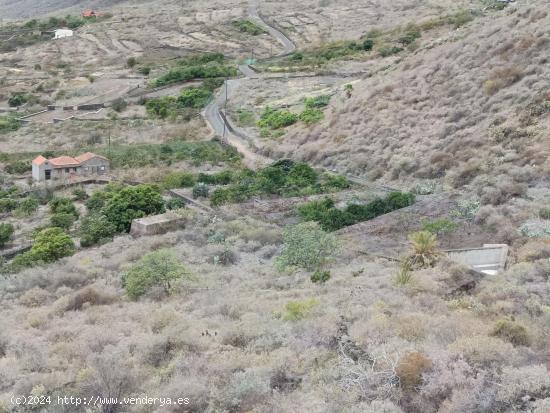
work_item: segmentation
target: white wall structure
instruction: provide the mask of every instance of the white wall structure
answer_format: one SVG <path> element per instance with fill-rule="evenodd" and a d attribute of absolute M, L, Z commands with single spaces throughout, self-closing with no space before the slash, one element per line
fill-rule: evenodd
<path fill-rule="evenodd" d="M 59 39 L 67 37 L 72 37 L 74 33 L 73 32 L 72 30 L 66 29 L 58 29 L 56 30 L 55 31 L 55 35 L 54 39 Z"/>

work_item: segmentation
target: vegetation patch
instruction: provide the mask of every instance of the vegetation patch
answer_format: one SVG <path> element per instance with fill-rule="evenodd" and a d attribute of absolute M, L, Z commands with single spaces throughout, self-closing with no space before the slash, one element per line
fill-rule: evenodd
<path fill-rule="evenodd" d="M 156 287 L 161 288 L 165 294 L 169 294 L 172 290 L 174 283 L 185 278 L 191 279 L 190 273 L 177 257 L 173 251 L 164 249 L 148 253 L 142 257 L 139 261 L 128 269 L 123 276 L 123 283 L 127 293 L 130 298 L 136 299 L 143 295 L 147 292 Z"/>
<path fill-rule="evenodd" d="M 243 19 L 232 22 L 232 25 L 236 28 L 241 32 L 256 36 L 262 34 L 266 33 L 266 30 L 256 24 L 250 20 L 246 19 Z"/>
<path fill-rule="evenodd" d="M 212 98 L 212 93 L 211 89 L 204 87 L 193 87 L 184 89 L 179 96 L 166 96 L 154 98 L 147 100 L 145 104 L 147 112 L 150 116 L 163 119 L 168 118 L 172 118 L 173 119 L 180 115 L 184 114 L 186 109 L 200 109 L 206 106 Z"/>
<path fill-rule="evenodd" d="M 214 207 L 227 203 L 241 202 L 258 195 L 269 194 L 287 197 L 317 194 L 349 187 L 349 182 L 344 177 L 334 178 L 328 174 L 321 175 L 305 163 L 288 160 L 280 160 L 256 172 L 248 170 L 244 170 L 237 176 L 232 177 L 233 183 L 223 188 L 216 189 L 211 196 L 211 202 Z"/>
<path fill-rule="evenodd" d="M 21 121 L 19 120 L 15 117 L 11 115 L 3 115 L 5 116 L 0 116 L 0 134 L 5 133 L 12 132 L 18 130 L 21 126 Z"/>
<path fill-rule="evenodd" d="M 334 201 L 328 197 L 322 200 L 313 201 L 303 204 L 298 207 L 298 213 L 303 221 L 313 221 L 318 222 L 323 229 L 327 231 L 335 231 L 344 227 L 375 218 L 376 217 L 411 205 L 415 202 L 415 197 L 412 193 L 393 192 L 384 198 L 378 198 L 365 205 L 357 204 L 350 204 L 344 210 L 336 208 Z"/>
<path fill-rule="evenodd" d="M 223 54 L 217 53 L 209 53 L 190 57 L 185 59 L 179 60 L 176 67 L 172 69 L 167 73 L 155 79 L 151 83 L 151 87 L 159 87 L 175 83 L 188 81 L 194 79 L 198 79 L 219 78 L 236 76 L 237 72 L 236 68 L 224 64 L 224 58 Z"/>

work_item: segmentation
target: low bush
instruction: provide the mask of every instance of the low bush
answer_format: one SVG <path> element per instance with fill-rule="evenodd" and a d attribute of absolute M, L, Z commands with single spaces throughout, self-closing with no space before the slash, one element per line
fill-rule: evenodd
<path fill-rule="evenodd" d="M 10 198 L 4 198 L 0 199 L 0 213 L 5 213 L 10 212 L 14 210 L 18 207 L 18 204 L 17 200 Z"/>
<path fill-rule="evenodd" d="M 330 279 L 330 271 L 326 270 L 316 270 L 312 275 L 310 278 L 313 283 L 324 283 Z"/>
<path fill-rule="evenodd" d="M 10 223 L 0 223 L 0 247 L 3 247 L 6 243 L 10 241 L 14 233 L 14 228 L 12 224 Z"/>
<path fill-rule="evenodd" d="M 33 197 L 29 197 L 27 198 L 26 198 L 20 202 L 17 208 L 17 212 L 21 214 L 22 215 L 29 216 L 36 212 L 39 206 L 39 203 L 37 199 Z"/>
<path fill-rule="evenodd" d="M 539 217 L 542 219 L 546 220 L 550 220 L 550 208 L 541 208 L 539 211 Z"/>
<path fill-rule="evenodd" d="M 317 223 L 313 222 L 305 222 L 285 229 L 283 236 L 284 243 L 282 252 L 276 259 L 276 265 L 279 270 L 283 271 L 287 269 L 298 268 L 315 271 L 321 269 L 334 255 L 337 251 L 339 245 L 337 239 L 333 234 L 327 233 L 321 229 Z"/>
<path fill-rule="evenodd" d="M 73 199 L 73 200 L 78 201 L 83 201 L 87 199 L 88 197 L 87 192 L 82 188 L 75 188 L 72 192 L 74 198 Z"/>
<path fill-rule="evenodd" d="M 398 286 L 404 286 L 410 283 L 412 280 L 413 275 L 412 274 L 412 266 L 409 260 L 403 260 L 400 265 L 399 269 L 395 277 L 395 284 Z"/>
<path fill-rule="evenodd" d="M 165 206 L 167 210 L 174 210 L 178 209 L 185 208 L 186 204 L 181 198 L 171 197 L 173 198 L 169 198 L 165 203 Z"/>
<path fill-rule="evenodd" d="M 35 235 L 32 247 L 28 252 L 18 255 L 13 261 L 16 267 L 25 266 L 30 266 L 42 262 L 46 263 L 53 262 L 61 258 L 72 255 L 75 251 L 75 246 L 72 240 L 61 228 L 54 227 L 41 230 Z"/>
<path fill-rule="evenodd" d="M 5 170 L 6 172 L 10 174 L 21 175 L 31 171 L 32 167 L 30 162 L 26 161 L 17 161 L 6 165 Z"/>
<path fill-rule="evenodd" d="M 171 292 L 174 282 L 184 279 L 191 279 L 190 273 L 177 257 L 173 251 L 164 249 L 151 252 L 146 254 L 135 264 L 126 271 L 123 276 L 123 283 L 127 293 L 130 298 L 136 299 L 143 295 L 154 287 L 161 287 L 167 294 Z"/>
<path fill-rule="evenodd" d="M 12 132 L 18 130 L 21 126 L 21 121 L 16 118 L 16 117 L 9 115 L 5 116 L 0 116 L 0 135 L 1 133 L 5 133 Z"/>
<path fill-rule="evenodd" d="M 79 228 L 80 238 L 80 245 L 83 247 L 89 247 L 97 244 L 101 244 L 112 240 L 113 237 L 117 230 L 115 224 L 109 221 L 105 216 L 98 213 L 94 213 L 83 218 Z"/>
<path fill-rule="evenodd" d="M 362 221 L 369 220 L 386 213 L 412 205 L 415 200 L 415 195 L 408 193 L 394 192 L 389 194 L 386 198 L 378 198 L 365 205 L 355 204 L 350 204 L 343 210 L 336 208 L 333 201 L 328 198 L 318 201 L 313 201 L 303 204 L 298 207 L 298 213 L 303 221 L 314 221 L 319 223 L 324 230 L 329 231 L 334 231 L 339 229 Z"/>
<path fill-rule="evenodd" d="M 308 299 L 300 301 L 291 301 L 286 304 L 285 308 L 285 312 L 283 318 L 289 321 L 297 321 L 302 319 L 306 317 L 315 307 L 319 305 L 318 299 L 313 298 Z"/>
<path fill-rule="evenodd" d="M 323 119 L 324 115 L 322 111 L 318 109 L 312 108 L 306 108 L 298 117 L 301 121 L 309 125 L 316 123 Z"/>
<path fill-rule="evenodd" d="M 207 198 L 209 194 L 209 188 L 207 184 L 200 182 L 193 187 L 193 193 L 192 191 L 193 198 Z"/>
<path fill-rule="evenodd" d="M 328 106 L 329 102 L 330 102 L 331 96 L 329 95 L 320 95 L 320 96 L 305 98 L 304 103 L 306 108 L 320 108 Z"/>
<path fill-rule="evenodd" d="M 60 214 L 60 213 L 73 215 L 74 217 L 78 218 L 79 214 L 75 206 L 72 201 L 68 198 L 59 197 L 55 197 L 48 203 L 50 210 L 53 214 Z"/>
<path fill-rule="evenodd" d="M 197 182 L 202 183 L 213 185 L 228 185 L 234 181 L 236 175 L 233 171 L 229 170 L 218 172 L 213 174 L 209 174 L 199 173 L 197 178 Z"/>
<path fill-rule="evenodd" d="M 260 119 L 257 123 L 259 127 L 265 127 L 273 129 L 279 129 L 284 127 L 289 126 L 297 122 L 299 118 L 299 116 L 287 110 L 276 110 L 269 107 L 266 107 L 261 115 Z"/>
<path fill-rule="evenodd" d="M 384 46 L 379 49 L 379 53 L 381 57 L 386 57 L 397 54 L 403 51 L 405 49 L 395 46 Z"/>
<path fill-rule="evenodd" d="M 28 99 L 28 95 L 21 93 L 14 93 L 16 94 L 12 94 L 8 100 L 8 105 L 11 107 L 17 107 L 21 106 L 26 103 L 27 103 Z"/>
<path fill-rule="evenodd" d="M 123 111 L 127 108 L 128 104 L 123 98 L 119 98 L 112 102 L 111 107 L 114 110 L 119 113 Z"/>
<path fill-rule="evenodd" d="M 204 87 L 192 87 L 183 90 L 180 95 L 177 99 L 179 105 L 184 108 L 202 108 L 206 106 L 212 97 L 212 92 Z"/>
<path fill-rule="evenodd" d="M 174 172 L 167 175 L 162 178 L 162 187 L 166 189 L 178 188 L 187 187 L 192 187 L 196 182 L 195 178 L 192 173 L 184 172 Z"/>
<path fill-rule="evenodd" d="M 73 225 L 76 219 L 76 217 L 72 214 L 61 212 L 62 213 L 57 213 L 51 216 L 50 219 L 50 226 L 55 227 L 61 228 L 65 230 L 66 230 L 70 229 Z"/>
<path fill-rule="evenodd" d="M 423 223 L 422 230 L 438 235 L 455 231 L 457 229 L 458 225 L 452 221 L 445 219 L 436 219 L 438 220 L 428 221 Z"/>
<path fill-rule="evenodd" d="M 402 389 L 409 391 L 417 389 L 422 382 L 422 375 L 427 372 L 432 368 L 432 362 L 425 354 L 415 351 L 404 354 L 400 359 L 394 371 L 399 379 L 399 383 Z"/>
<path fill-rule="evenodd" d="M 491 332 L 491 336 L 499 337 L 503 340 L 508 342 L 515 346 L 527 346 L 530 344 L 530 340 L 528 332 L 526 328 L 522 325 L 516 322 L 505 320 L 501 320 L 496 323 Z"/>

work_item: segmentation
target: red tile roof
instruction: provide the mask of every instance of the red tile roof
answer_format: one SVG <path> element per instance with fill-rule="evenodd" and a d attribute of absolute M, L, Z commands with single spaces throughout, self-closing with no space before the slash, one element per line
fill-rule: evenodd
<path fill-rule="evenodd" d="M 56 167 L 70 167 L 79 166 L 80 162 L 74 158 L 69 156 L 61 156 L 61 157 L 50 159 L 49 162 L 52 165 Z"/>
<path fill-rule="evenodd" d="M 102 156 L 89 152 L 86 153 L 75 157 L 75 158 L 78 162 L 82 163 L 87 161 L 96 157 L 106 160 L 108 159 Z"/>
<path fill-rule="evenodd" d="M 38 165 L 42 165 L 45 161 L 46 163 L 47 159 L 41 155 L 38 155 L 32 162 L 32 163 Z"/>

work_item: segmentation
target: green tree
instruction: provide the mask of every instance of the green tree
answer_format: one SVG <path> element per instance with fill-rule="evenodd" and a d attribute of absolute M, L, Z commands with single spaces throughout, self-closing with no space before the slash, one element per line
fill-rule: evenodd
<path fill-rule="evenodd" d="M 107 219 L 115 225 L 117 231 L 124 232 L 128 232 L 130 228 L 132 220 L 146 216 L 165 212 L 164 201 L 161 196 L 159 189 L 151 185 L 142 184 L 135 186 L 125 187 L 108 200 L 102 210 Z"/>
<path fill-rule="evenodd" d="M 61 228 L 65 230 L 67 230 L 72 227 L 76 219 L 76 218 L 73 214 L 62 212 L 55 214 L 51 216 L 50 220 L 50 224 L 52 227 L 56 227 Z"/>
<path fill-rule="evenodd" d="M 0 223 L 0 247 L 3 247 L 12 237 L 14 232 L 14 228 L 12 224 L 10 223 Z"/>
<path fill-rule="evenodd" d="M 104 215 L 98 214 L 91 214 L 82 219 L 80 227 L 80 243 L 82 247 L 87 247 L 104 242 L 104 241 L 111 240 L 116 231 L 116 227 L 114 223 L 110 222 Z"/>
<path fill-rule="evenodd" d="M 305 222 L 285 229 L 283 237 L 284 241 L 283 252 L 276 258 L 276 265 L 280 271 L 292 267 L 296 267 L 303 268 L 307 270 L 320 270 L 332 257 L 338 249 L 338 241 L 335 235 L 323 231 L 316 222 Z"/>
<path fill-rule="evenodd" d="M 72 255 L 75 251 L 75 246 L 71 238 L 60 228 L 52 227 L 54 228 L 47 228 L 42 230 L 35 236 L 33 245 L 30 251 L 27 253 L 33 261 L 52 262 L 57 260 L 63 257 Z"/>
<path fill-rule="evenodd" d="M 128 295 L 135 300 L 155 286 L 162 287 L 166 293 L 170 293 L 173 283 L 178 280 L 183 279 L 191 280 L 192 277 L 190 273 L 177 257 L 173 251 L 166 249 L 151 252 L 145 255 L 123 275 L 123 282 Z"/>

